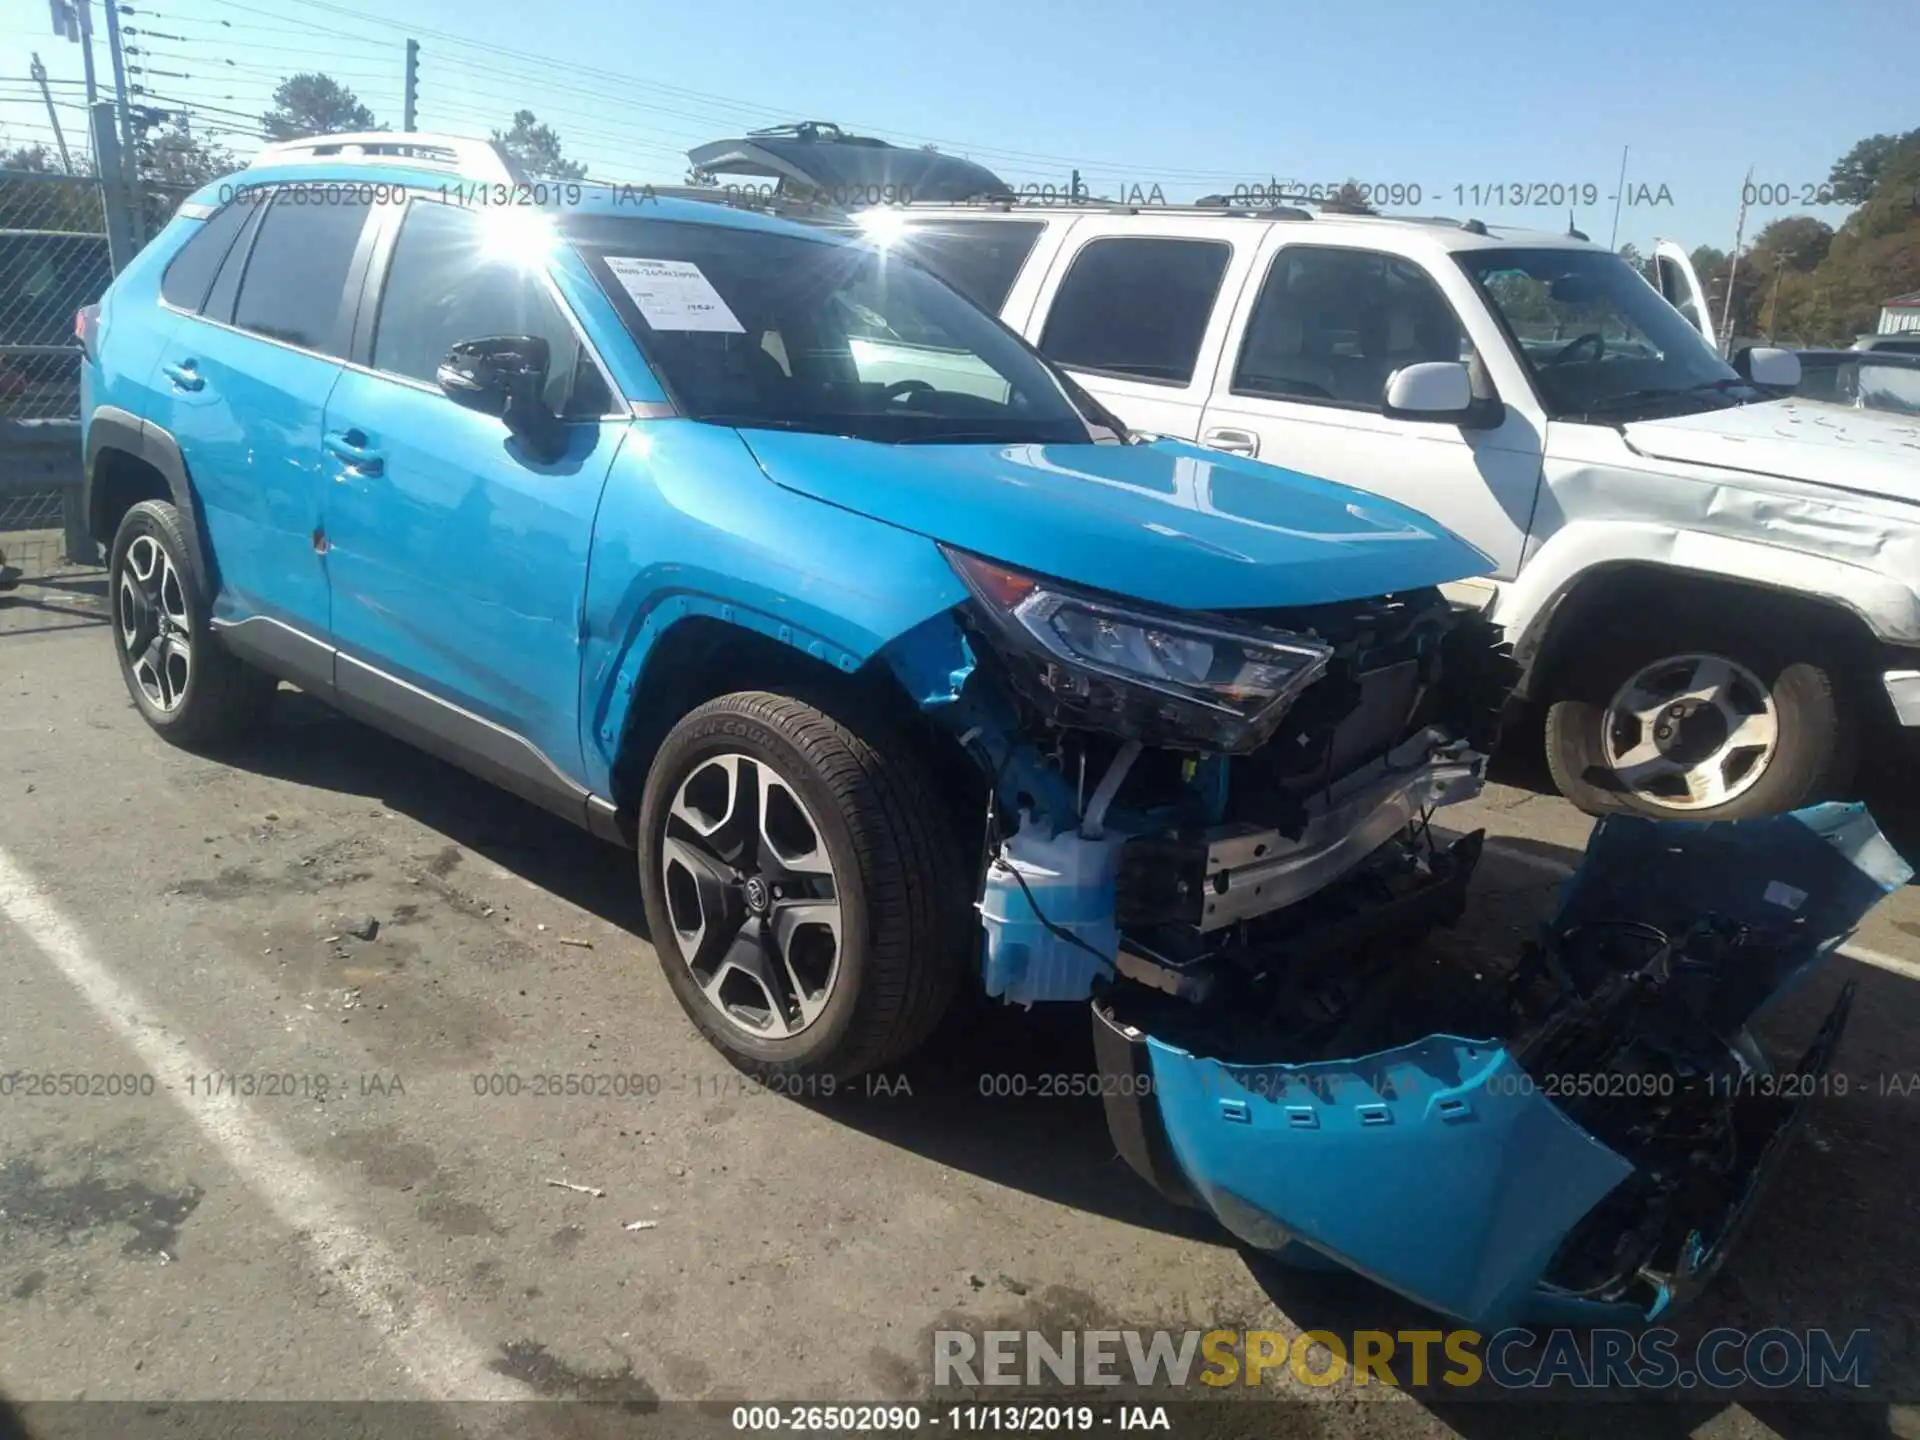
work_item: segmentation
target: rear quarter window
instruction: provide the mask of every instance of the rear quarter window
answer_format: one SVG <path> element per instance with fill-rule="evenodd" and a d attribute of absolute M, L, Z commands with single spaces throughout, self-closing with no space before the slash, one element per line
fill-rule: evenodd
<path fill-rule="evenodd" d="M 161 290 L 163 301 L 182 310 L 199 311 L 205 303 L 219 269 L 248 218 L 246 204 L 235 202 L 229 204 L 201 223 L 169 264 L 163 276 Z"/>
<path fill-rule="evenodd" d="M 998 314 L 1045 225 L 1039 222 L 939 221 L 910 229 L 897 245 L 905 254 L 984 310 Z"/>

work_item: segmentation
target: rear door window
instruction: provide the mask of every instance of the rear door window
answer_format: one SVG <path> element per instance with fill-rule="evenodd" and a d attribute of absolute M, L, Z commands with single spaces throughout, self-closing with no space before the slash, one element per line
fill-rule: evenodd
<path fill-rule="evenodd" d="M 1039 222 L 974 221 L 944 221 L 910 229 L 897 245 L 904 253 L 983 309 L 998 314 L 1045 225 Z"/>
<path fill-rule="evenodd" d="M 371 196 L 347 185 L 284 190 L 274 197 L 256 236 L 241 283 L 233 317 L 235 326 L 285 343 L 336 357 L 346 354 L 347 325 L 343 323 L 347 281 L 364 224 L 371 211 Z"/>
<path fill-rule="evenodd" d="M 1189 385 L 1231 252 L 1227 243 L 1164 237 L 1112 237 L 1092 240 L 1077 253 L 1055 296 L 1038 348 L 1060 364 L 1146 381 Z"/>

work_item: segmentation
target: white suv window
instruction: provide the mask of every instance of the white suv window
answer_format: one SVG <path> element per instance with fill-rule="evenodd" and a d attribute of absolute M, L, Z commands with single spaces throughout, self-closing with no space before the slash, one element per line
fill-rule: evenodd
<path fill-rule="evenodd" d="M 997 313 L 1006 300 L 1021 269 L 1045 227 L 1042 222 L 976 220 L 935 222 L 911 228 L 896 243 L 896 247 L 989 313 Z"/>
<path fill-rule="evenodd" d="M 1388 376 L 1405 365 L 1432 361 L 1458 362 L 1471 356 L 1470 346 L 1454 311 L 1430 277 L 1414 262 L 1377 252 L 1290 244 L 1275 256 L 1250 317 L 1232 380 L 1233 394 L 1379 410 Z"/>
<path fill-rule="evenodd" d="M 1055 296 L 1038 348 L 1058 364 L 1140 380 L 1185 386 L 1190 383 L 1224 272 L 1232 256 L 1231 246 L 1222 242 L 1162 237 L 1112 237 L 1092 240 L 1077 253 Z"/>

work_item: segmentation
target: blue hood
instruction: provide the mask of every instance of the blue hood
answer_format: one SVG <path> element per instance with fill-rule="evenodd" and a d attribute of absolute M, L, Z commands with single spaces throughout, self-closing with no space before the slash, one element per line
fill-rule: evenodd
<path fill-rule="evenodd" d="M 786 488 L 1026 570 L 1169 607 L 1212 610 L 1292 606 L 1358 598 L 1442 583 L 1490 571 L 1491 560 L 1428 517 L 1393 501 L 1300 473 L 1170 440 L 1137 445 L 889 445 L 810 433 L 751 429 L 740 433 L 769 478 Z"/>

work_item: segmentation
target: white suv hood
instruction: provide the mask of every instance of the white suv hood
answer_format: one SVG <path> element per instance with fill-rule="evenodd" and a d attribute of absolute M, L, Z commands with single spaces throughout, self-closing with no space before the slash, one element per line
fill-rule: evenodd
<path fill-rule="evenodd" d="M 1636 422 L 1623 427 L 1624 438 L 1634 450 L 1649 457 L 1783 477 L 1908 500 L 1920 500 L 1920 419 L 1789 398 L 1682 417 Z"/>

